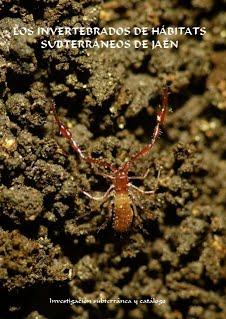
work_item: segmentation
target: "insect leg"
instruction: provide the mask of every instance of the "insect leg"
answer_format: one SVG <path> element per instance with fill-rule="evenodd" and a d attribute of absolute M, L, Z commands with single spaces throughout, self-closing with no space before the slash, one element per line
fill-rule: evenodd
<path fill-rule="evenodd" d="M 129 176 L 129 180 L 142 180 L 146 178 L 148 176 L 150 169 L 147 169 L 146 173 L 142 176 L 136 176 L 132 177 L 134 176 L 130 177 Z"/>
<path fill-rule="evenodd" d="M 105 178 L 107 178 L 111 180 L 115 179 L 114 178 L 113 176 L 108 174 L 102 173 L 95 173 L 95 175 L 97 175 L 101 176 Z"/>
<path fill-rule="evenodd" d="M 131 183 L 129 183 L 129 186 L 136 190 L 137 191 L 138 191 L 143 194 L 154 194 L 155 192 L 155 190 L 149 191 L 145 191 L 139 188 Z"/>
<path fill-rule="evenodd" d="M 133 202 L 132 205 L 132 206 L 134 214 L 135 227 L 138 227 L 144 234 L 148 235 L 148 232 L 144 229 L 143 225 L 143 221 L 139 214 L 138 213 L 136 206 Z M 134 200 L 134 196 L 132 194 L 132 196 Z"/>
<path fill-rule="evenodd" d="M 114 186 L 115 185 L 111 185 L 108 189 L 104 194 L 103 196 L 97 197 L 93 196 L 87 192 L 86 191 L 82 191 L 84 192 L 82 193 L 91 199 L 98 201 L 103 201 L 108 198 L 108 195 L 109 197 L 111 191 L 113 190 Z"/>
<path fill-rule="evenodd" d="M 155 193 L 158 187 L 160 175 L 161 173 L 161 167 L 158 171 L 157 177 L 154 189 L 154 193 Z"/>
<path fill-rule="evenodd" d="M 108 226 L 108 224 L 112 218 L 113 210 L 113 201 L 110 202 L 110 208 L 111 206 L 109 216 L 107 216 L 105 220 L 102 224 L 98 229 L 97 233 L 98 233 L 103 230 Z"/>
<path fill-rule="evenodd" d="M 146 221 L 146 217 L 145 219 L 140 216 L 144 216 L 142 214 L 138 214 L 137 208 L 135 204 L 134 203 L 134 202 L 136 198 L 132 192 L 130 194 L 131 198 L 132 196 L 133 202 L 131 204 L 134 212 L 134 216 L 135 224 L 134 222 L 135 227 L 137 227 L 144 233 L 142 234 L 149 235 L 149 233 L 144 227 Z M 143 206 L 138 206 L 140 207 L 144 212 L 144 208 Z"/>
<path fill-rule="evenodd" d="M 158 187 L 159 181 L 161 170 L 162 169 L 159 169 L 156 182 L 155 185 L 154 190 L 149 191 L 145 191 L 137 187 L 131 183 L 129 183 L 129 186 L 138 191 L 141 193 L 146 194 L 155 194 L 156 191 Z"/>

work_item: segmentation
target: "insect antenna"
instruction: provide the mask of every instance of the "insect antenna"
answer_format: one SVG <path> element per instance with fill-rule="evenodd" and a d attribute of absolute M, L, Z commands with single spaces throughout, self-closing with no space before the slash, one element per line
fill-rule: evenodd
<path fill-rule="evenodd" d="M 152 135 L 151 142 L 146 145 L 139 151 L 133 154 L 127 162 L 123 166 L 125 170 L 128 170 L 133 163 L 139 158 L 142 157 L 148 153 L 149 153 L 155 143 L 156 140 L 160 134 L 160 127 L 165 121 L 166 115 L 168 108 L 169 101 L 168 100 L 168 94 L 169 94 L 167 86 L 166 86 L 162 89 L 161 96 L 161 104 L 157 113 L 157 122 Z"/>
<path fill-rule="evenodd" d="M 93 164 L 103 168 L 108 169 L 112 171 L 116 170 L 114 166 L 106 161 L 101 159 L 96 159 L 91 156 L 86 156 L 77 142 L 73 139 L 71 131 L 67 128 L 67 127 L 60 119 L 58 115 L 56 109 L 55 104 L 52 100 L 51 107 L 51 109 L 55 119 L 55 121 L 59 128 L 60 134 L 66 139 L 73 150 L 73 151 L 79 155 L 81 159 L 90 164 Z"/>

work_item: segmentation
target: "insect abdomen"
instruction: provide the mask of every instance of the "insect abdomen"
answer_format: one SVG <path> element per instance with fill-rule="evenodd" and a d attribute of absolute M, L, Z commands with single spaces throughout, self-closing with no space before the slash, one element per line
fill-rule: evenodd
<path fill-rule="evenodd" d="M 126 194 L 116 194 L 115 199 L 115 206 L 113 223 L 113 227 L 115 231 L 119 232 L 123 232 L 127 231 L 130 227 L 132 223 L 133 217 L 133 211 L 131 207 L 131 201 L 128 195 Z"/>

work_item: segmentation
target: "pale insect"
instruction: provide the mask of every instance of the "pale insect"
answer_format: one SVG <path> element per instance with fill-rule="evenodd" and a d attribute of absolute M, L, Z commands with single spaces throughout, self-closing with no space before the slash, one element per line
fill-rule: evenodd
<path fill-rule="evenodd" d="M 160 125 L 164 123 L 168 107 L 168 91 L 167 87 L 164 87 L 161 94 L 161 104 L 157 113 L 157 119 L 150 143 L 146 144 L 141 150 L 131 155 L 129 159 L 118 168 L 105 160 L 101 159 L 96 159 L 91 156 L 86 156 L 76 141 L 72 137 L 70 130 L 62 123 L 57 114 L 54 102 L 52 105 L 52 109 L 55 119 L 55 120 L 59 127 L 60 133 L 63 137 L 67 139 L 73 150 L 79 155 L 81 159 L 90 164 L 93 164 L 111 171 L 110 175 L 103 174 L 104 177 L 108 178 L 112 181 L 111 185 L 102 197 L 95 197 L 83 190 L 83 194 L 87 196 L 91 199 L 103 202 L 110 197 L 113 197 L 114 206 L 113 215 L 113 221 L 112 225 L 114 230 L 119 233 L 123 233 L 129 230 L 132 224 L 134 216 L 136 213 L 136 208 L 133 202 L 133 190 L 139 191 L 140 193 L 147 194 L 154 194 L 157 187 L 157 183 L 153 191 L 145 191 L 140 189 L 131 183 L 130 180 L 143 179 L 146 177 L 148 172 L 142 177 L 129 177 L 128 174 L 131 167 L 138 159 L 149 153 L 160 133 Z M 157 182 L 158 182 L 159 175 L 158 173 Z"/>

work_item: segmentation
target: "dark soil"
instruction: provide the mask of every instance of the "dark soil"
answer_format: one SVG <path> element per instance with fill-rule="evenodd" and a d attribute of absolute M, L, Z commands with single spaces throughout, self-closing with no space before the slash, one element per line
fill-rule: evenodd
<path fill-rule="evenodd" d="M 0 30 L 10 29 L 15 25 L 31 27 L 44 26 L 151 26 L 163 25 L 205 26 L 209 32 L 203 37 L 181 37 L 179 49 L 113 50 L 41 50 L 39 44 L 40 38 L 33 36 L 2 38 L 0 50 L 0 230 L 0 318 L 55 319 L 61 318 L 80 319 L 112 318 L 221 319 L 226 318 L 225 214 L 226 202 L 226 93 L 225 0 L 170 1 L 160 0 L 104 1 L 94 0 L 66 1 L 50 0 L 42 1 L 0 0 Z M 89 199 L 82 193 L 83 189 L 100 196 L 110 185 L 97 169 L 80 160 L 59 133 L 50 110 L 50 99 L 54 98 L 60 118 L 70 127 L 74 137 L 86 152 L 97 158 L 102 157 L 117 165 L 123 163 L 130 153 L 137 151 L 149 141 L 155 124 L 155 112 L 159 103 L 161 89 L 166 82 L 170 87 L 170 104 L 172 111 L 168 114 L 163 133 L 150 154 L 138 161 L 130 174 L 140 176 L 150 169 L 148 177 L 135 185 L 152 189 L 160 167 L 161 173 L 156 195 L 136 196 L 135 202 L 141 221 L 135 220 L 129 232 L 122 236 L 114 232 L 110 221 L 104 229 L 99 230 L 109 216 L 110 202 L 100 204 Z M 48 299 L 150 299 L 151 297 L 165 299 L 166 303 L 161 305 L 143 304 L 78 304 L 50 304 Z"/>

